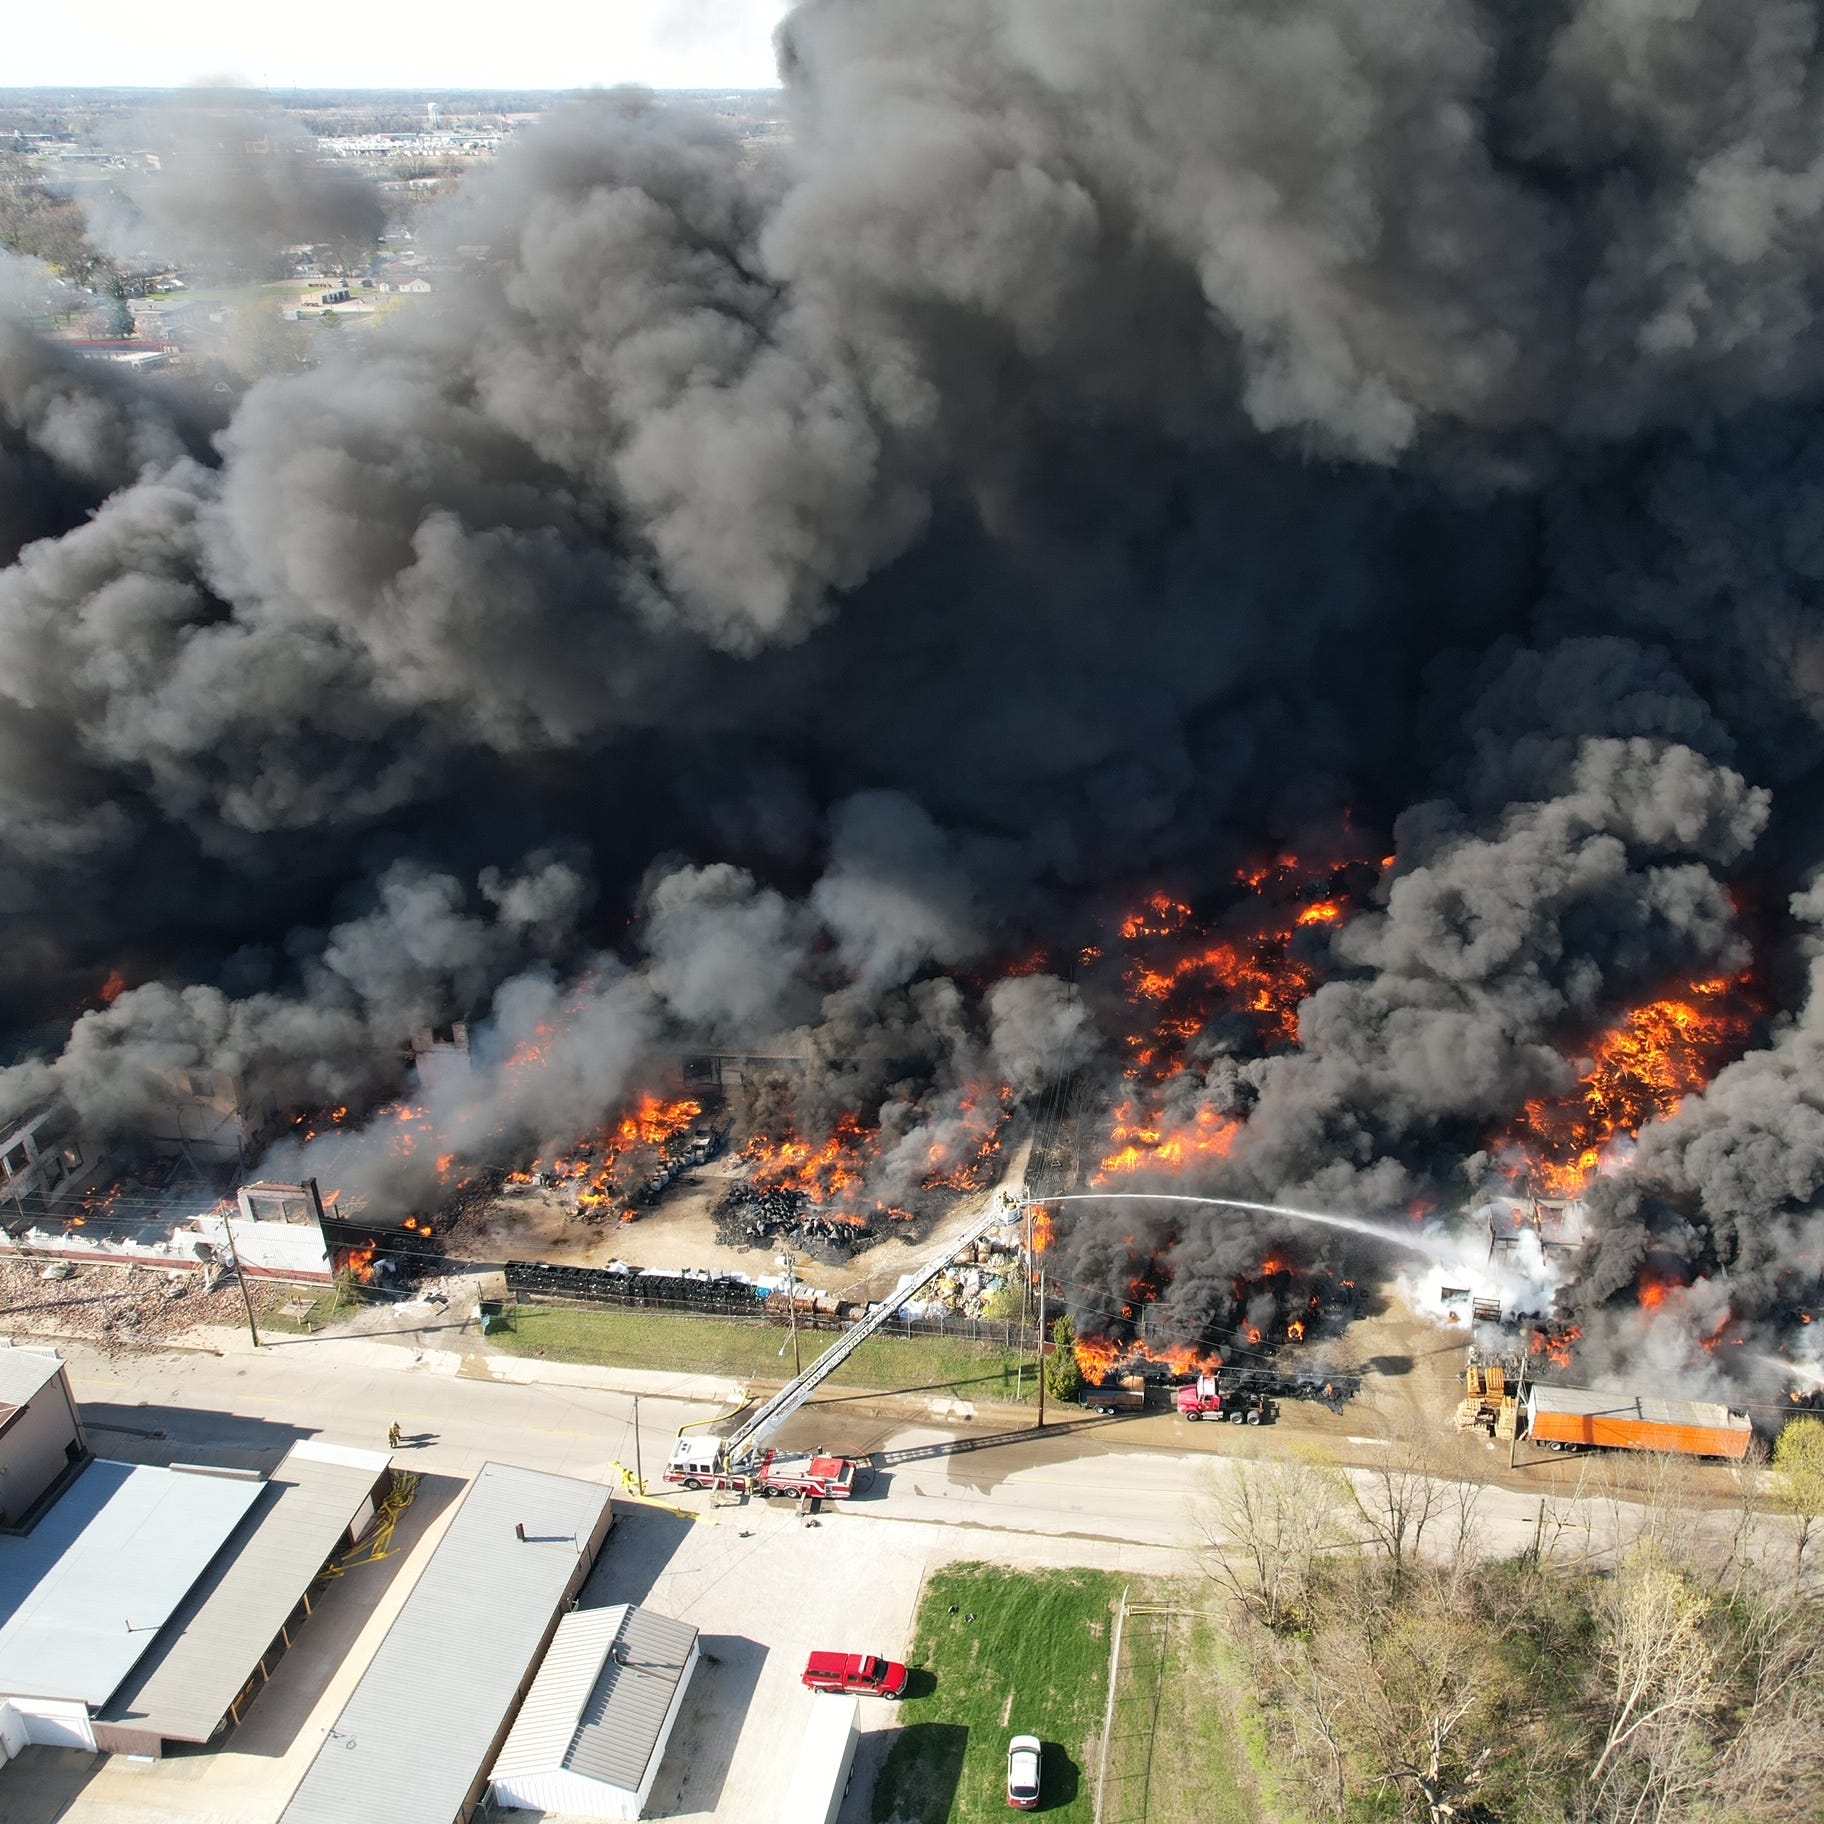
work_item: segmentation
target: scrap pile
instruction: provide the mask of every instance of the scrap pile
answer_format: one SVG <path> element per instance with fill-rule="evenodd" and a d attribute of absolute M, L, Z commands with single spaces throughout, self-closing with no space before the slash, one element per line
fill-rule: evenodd
<path fill-rule="evenodd" d="M 86 1338 L 108 1351 L 158 1344 L 200 1327 L 245 1324 L 244 1308 L 237 1282 L 212 1270 L 171 1269 L 0 1259 L 0 1317 L 26 1327 L 32 1334 Z"/>

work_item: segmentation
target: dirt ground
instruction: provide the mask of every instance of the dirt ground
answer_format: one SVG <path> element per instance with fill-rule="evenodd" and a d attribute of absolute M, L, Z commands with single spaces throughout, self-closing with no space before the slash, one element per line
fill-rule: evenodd
<path fill-rule="evenodd" d="M 718 1238 L 713 1210 L 731 1182 L 743 1173 L 739 1157 L 727 1155 L 691 1172 L 652 1211 L 633 1222 L 598 1222 L 580 1218 L 555 1192 L 533 1189 L 505 1193 L 463 1217 L 454 1243 L 465 1256 L 497 1260 L 537 1260 L 584 1266 L 604 1266 L 615 1260 L 646 1270 L 702 1270 L 771 1278 L 777 1271 L 772 1247 L 727 1247 Z M 963 1195 L 940 1221 L 913 1240 L 890 1234 L 836 1266 L 808 1260 L 800 1249 L 798 1275 L 802 1284 L 845 1298 L 878 1297 L 981 1214 L 992 1191 Z M 1023 1185 L 1028 1147 L 1022 1146 L 1010 1157 L 1003 1183 Z"/>

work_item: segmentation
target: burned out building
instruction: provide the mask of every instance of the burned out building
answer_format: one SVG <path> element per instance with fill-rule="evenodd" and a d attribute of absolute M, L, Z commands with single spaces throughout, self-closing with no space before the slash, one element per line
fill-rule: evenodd
<path fill-rule="evenodd" d="M 54 1098 L 21 1115 L 0 1133 L 0 1213 L 23 1216 L 29 1211 L 54 1207 L 69 1197 L 92 1174 L 97 1150 L 78 1133 L 74 1111 L 60 1098 Z"/>
<path fill-rule="evenodd" d="M 141 1137 L 157 1154 L 178 1155 L 198 1165 L 251 1165 L 278 1131 L 281 1112 L 271 1093 L 228 1071 L 186 1066 L 157 1073 L 158 1093 L 149 1100 Z"/>

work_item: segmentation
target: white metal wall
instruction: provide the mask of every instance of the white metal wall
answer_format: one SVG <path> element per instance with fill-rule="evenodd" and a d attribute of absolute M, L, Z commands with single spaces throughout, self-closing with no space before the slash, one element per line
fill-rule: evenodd
<path fill-rule="evenodd" d="M 495 1803 L 509 1808 L 542 1811 L 595 1819 L 638 1820 L 643 1813 L 700 1656 L 700 1643 L 694 1640 L 638 1792 L 564 1770 L 538 1771 L 493 1778 L 491 1785 Z"/>
<path fill-rule="evenodd" d="M 11 1711 L 23 1728 L 25 1743 L 55 1747 L 71 1747 L 95 1751 L 96 1743 L 86 1707 L 79 1701 L 14 1696 L 6 1700 L 5 1708 Z"/>

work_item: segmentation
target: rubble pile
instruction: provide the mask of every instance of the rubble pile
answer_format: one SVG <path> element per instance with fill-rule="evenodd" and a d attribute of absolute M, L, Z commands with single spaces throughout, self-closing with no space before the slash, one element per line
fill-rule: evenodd
<path fill-rule="evenodd" d="M 594 1223 L 635 1221 L 692 1171 L 714 1160 L 727 1145 L 728 1121 L 718 1112 L 705 1117 L 697 1101 L 666 1103 L 648 1095 L 623 1121 L 576 1141 L 564 1154 L 533 1160 L 526 1170 L 497 1175 L 492 1189 L 509 1195 L 537 1192 L 553 1194 L 574 1219 Z"/>
<path fill-rule="evenodd" d="M 983 1237 L 957 1258 L 921 1295 L 921 1302 L 967 1317 L 985 1316 L 989 1303 L 1008 1285 L 1018 1286 L 1018 1248 L 998 1237 Z"/>
<path fill-rule="evenodd" d="M 0 1326 L 23 1333 L 79 1337 L 96 1342 L 105 1350 L 132 1348 L 166 1342 L 186 1332 L 203 1327 L 245 1324 L 245 1309 L 237 1282 L 215 1268 L 203 1271 L 116 1265 L 76 1265 L 0 1257 Z M 256 1306 L 265 1302 L 265 1294 L 256 1290 Z"/>

